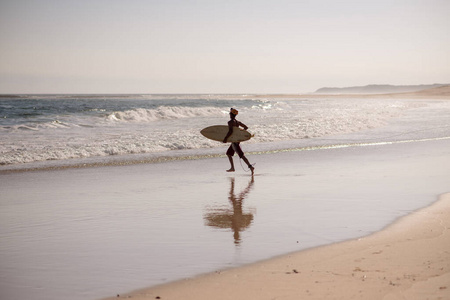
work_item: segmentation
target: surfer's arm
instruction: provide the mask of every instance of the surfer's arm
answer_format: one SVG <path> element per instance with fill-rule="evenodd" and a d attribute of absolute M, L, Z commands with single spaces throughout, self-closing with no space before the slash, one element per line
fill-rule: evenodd
<path fill-rule="evenodd" d="M 239 122 L 239 126 L 243 127 L 245 131 L 246 130 L 249 129 L 247 128 L 249 127 L 244 124 L 245 123 Z"/>

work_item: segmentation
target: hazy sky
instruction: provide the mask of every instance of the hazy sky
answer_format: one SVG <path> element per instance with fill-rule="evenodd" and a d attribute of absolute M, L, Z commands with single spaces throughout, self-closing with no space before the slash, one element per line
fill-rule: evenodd
<path fill-rule="evenodd" d="M 352 1 L 326 0 L 269 1 L 225 0 L 219 1 L 157 0 L 0 0 L 0 93 L 296 93 L 311 92 L 321 87 L 375 84 L 413 84 L 450 83 L 450 0 L 356 0 Z"/>

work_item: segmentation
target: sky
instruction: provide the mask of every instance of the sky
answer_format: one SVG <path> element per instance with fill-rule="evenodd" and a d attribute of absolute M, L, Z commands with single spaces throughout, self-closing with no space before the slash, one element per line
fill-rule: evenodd
<path fill-rule="evenodd" d="M 258 1 L 242 0 L 126 0 L 0 0 L 0 93 L 247 93 L 309 93 L 323 87 L 342 87 L 374 84 L 413 85 L 417 84 L 450 83 L 450 0 L 356 0 L 352 1 L 328 0 L 262 0 Z"/>

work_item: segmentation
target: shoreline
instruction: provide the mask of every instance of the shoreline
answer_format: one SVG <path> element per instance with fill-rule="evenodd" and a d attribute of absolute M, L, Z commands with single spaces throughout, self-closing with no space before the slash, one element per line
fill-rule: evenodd
<path fill-rule="evenodd" d="M 50 166 L 48 161 L 29 163 L 21 165 L 10 165 L 0 166 L 0 175 L 5 174 L 46 171 L 57 171 L 71 169 L 77 169 L 124 166 L 150 164 L 165 163 L 175 161 L 180 161 L 197 160 L 226 157 L 222 148 L 215 148 L 207 152 L 209 153 L 197 154 L 183 151 L 179 154 L 170 156 L 166 153 L 152 153 L 137 155 L 125 155 L 121 157 L 92 157 L 84 160 L 78 159 L 59 161 L 53 161 Z M 286 152 L 294 152 L 343 148 L 362 147 L 366 147 L 384 145 L 410 143 L 416 143 L 432 141 L 446 140 L 450 139 L 450 136 L 442 136 L 438 137 L 415 139 L 393 140 L 365 142 L 337 143 L 332 139 L 328 142 L 306 144 L 296 147 L 264 148 L 258 151 L 253 149 L 247 152 L 248 155 L 255 155 L 272 154 Z M 325 141 L 329 137 L 324 137 L 321 141 Z"/>
<path fill-rule="evenodd" d="M 450 297 L 450 230 L 450 193 L 440 195 L 438 200 L 429 206 L 418 210 L 397 220 L 382 230 L 361 238 L 313 248 L 277 257 L 241 267 L 217 271 L 216 272 L 119 295 L 107 299 L 129 298 L 134 299 L 288 299 L 352 299 L 358 297 L 370 299 L 442 299 Z"/>

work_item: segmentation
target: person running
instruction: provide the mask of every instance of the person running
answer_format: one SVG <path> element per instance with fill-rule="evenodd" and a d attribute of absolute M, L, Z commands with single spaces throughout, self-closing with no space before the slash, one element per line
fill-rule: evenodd
<path fill-rule="evenodd" d="M 235 172 L 233 157 L 236 152 L 241 159 L 246 163 L 248 167 L 251 171 L 252 175 L 254 174 L 254 168 L 245 156 L 240 146 L 240 142 L 232 142 L 226 153 L 231 164 L 231 168 L 227 172 Z M 233 133 L 233 127 L 243 127 L 246 131 L 248 128 L 246 125 L 236 119 L 237 113 L 238 115 L 238 110 L 231 108 L 230 111 L 230 120 L 228 123 L 229 130 L 222 143 L 226 143 L 228 139 Z"/>

